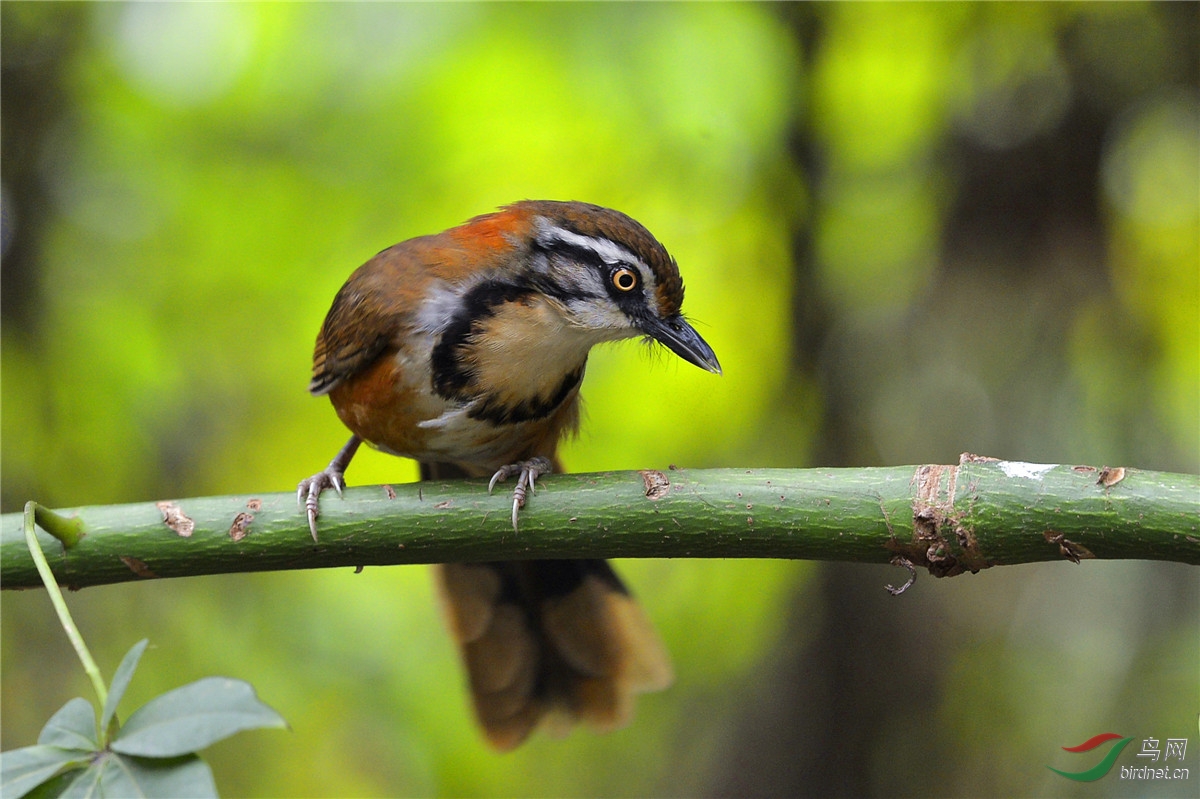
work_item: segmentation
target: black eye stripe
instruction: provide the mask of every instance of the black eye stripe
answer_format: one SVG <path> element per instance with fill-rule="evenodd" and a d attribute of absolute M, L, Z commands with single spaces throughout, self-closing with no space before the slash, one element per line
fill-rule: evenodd
<path fill-rule="evenodd" d="M 609 297 L 622 304 L 643 296 L 642 288 L 644 277 L 635 256 L 627 255 L 628 259 L 614 263 L 589 246 L 558 238 L 546 239 L 538 238 L 534 244 L 534 251 L 567 259 L 587 266 L 596 272 Z M 534 276 L 534 285 L 546 294 L 567 301 L 599 296 L 587 291 L 581 291 L 579 286 L 567 287 L 553 280 L 543 280 Z M 626 288 L 619 287 L 615 282 L 617 274 L 623 272 L 632 276 L 633 284 Z"/>
<path fill-rule="evenodd" d="M 552 254 L 559 254 L 579 263 L 583 263 L 598 269 L 605 269 L 608 265 L 599 253 L 589 247 L 561 242 L 556 242 L 542 248 L 546 252 Z"/>
<path fill-rule="evenodd" d="M 555 241 L 548 243 L 538 243 L 538 249 L 548 254 L 556 254 L 576 262 L 588 265 L 606 275 L 614 267 L 623 267 L 636 270 L 632 261 L 625 261 L 615 262 L 607 259 L 595 250 L 587 246 L 561 241 Z"/>
<path fill-rule="evenodd" d="M 639 256 L 620 243 L 606 237 L 592 237 L 564 227 L 554 227 L 545 231 L 534 239 L 534 248 L 545 253 L 558 253 L 578 262 L 587 264 L 597 268 L 627 268 L 634 272 L 640 281 L 645 268 Z"/>

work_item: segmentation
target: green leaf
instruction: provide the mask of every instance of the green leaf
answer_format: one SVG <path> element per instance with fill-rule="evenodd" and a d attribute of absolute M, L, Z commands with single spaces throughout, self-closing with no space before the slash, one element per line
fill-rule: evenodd
<path fill-rule="evenodd" d="M 139 796 L 173 799 L 219 797 L 210 767 L 195 754 L 169 759 L 150 759 L 113 754 L 112 759 L 123 767 L 118 774 L 116 767 L 110 767 L 102 778 L 101 787 L 106 797 L 136 795 L 129 789 L 136 788 Z"/>
<path fill-rule="evenodd" d="M 189 797 L 217 797 L 216 787 L 209 767 L 194 754 L 170 759 L 148 759 L 126 756 L 111 752 L 105 752 L 72 782 L 61 795 L 59 799 L 98 799 L 102 797 L 138 797 L 170 799 L 185 799 Z"/>
<path fill-rule="evenodd" d="M 117 708 L 131 680 L 140 659 L 148 644 L 148 639 L 143 639 L 138 642 L 127 652 L 117 669 L 111 682 L 102 715 L 100 729 L 106 733 L 115 714 Z"/>
<path fill-rule="evenodd" d="M 64 749 L 55 746 L 37 745 L 0 753 L 0 795 L 8 799 L 18 799 L 52 778 L 62 769 L 76 763 L 88 761 L 79 750 Z"/>
<path fill-rule="evenodd" d="M 99 784 L 101 773 L 112 754 L 105 751 L 101 757 L 92 763 L 73 780 L 66 787 L 60 795 L 58 799 L 76 799 L 80 797 L 101 797 Z"/>
<path fill-rule="evenodd" d="M 26 795 L 24 799 L 58 799 L 68 786 L 84 771 L 83 766 L 87 765 L 85 761 L 79 767 L 67 769 L 49 780 L 40 784 Z"/>
<path fill-rule="evenodd" d="M 37 744 L 71 750 L 92 752 L 100 748 L 96 738 L 96 723 L 94 709 L 91 703 L 79 696 L 70 700 L 51 717 L 41 731 Z"/>
<path fill-rule="evenodd" d="M 258 700 L 253 687 L 243 681 L 218 677 L 208 677 L 156 697 L 131 715 L 110 745 L 113 751 L 131 755 L 166 758 L 192 753 L 242 730 L 266 727 L 286 727 L 286 722 L 271 708 Z"/>

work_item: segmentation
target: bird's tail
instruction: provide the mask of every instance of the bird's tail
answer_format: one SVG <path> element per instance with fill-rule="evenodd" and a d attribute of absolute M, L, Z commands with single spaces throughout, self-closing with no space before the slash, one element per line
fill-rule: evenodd
<path fill-rule="evenodd" d="M 462 654 L 478 718 L 490 743 L 500 751 L 515 748 L 545 719 L 552 730 L 565 731 L 573 721 L 584 721 L 601 732 L 621 727 L 631 719 L 635 694 L 667 687 L 673 678 L 669 657 L 652 625 L 606 560 L 592 559 L 445 564 L 436 569 L 451 631 Z"/>

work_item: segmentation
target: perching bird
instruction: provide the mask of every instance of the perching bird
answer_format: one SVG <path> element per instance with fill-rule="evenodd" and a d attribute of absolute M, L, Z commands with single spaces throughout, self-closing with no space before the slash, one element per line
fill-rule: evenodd
<path fill-rule="evenodd" d="M 580 385 L 592 345 L 643 335 L 662 343 L 686 361 L 719 375 L 716 354 L 681 314 L 683 283 L 673 258 L 642 225 L 618 211 L 579 202 L 521 201 L 438 234 L 415 238 L 386 249 L 355 271 L 337 294 L 317 338 L 310 392 L 329 396 L 340 419 L 354 434 L 325 470 L 299 483 L 298 492 L 316 540 L 319 496 L 326 487 L 342 492 L 344 472 L 362 441 L 387 453 L 419 460 L 423 478 L 491 477 L 491 484 L 514 476 L 513 525 L 538 476 L 556 469 L 556 444 L 578 426 Z M 578 718 L 603 731 L 624 725 L 632 714 L 634 693 L 665 688 L 673 678 L 669 657 L 650 623 L 606 560 L 592 559 L 448 564 L 437 567 L 451 629 L 464 658 L 476 713 L 489 742 L 502 751 L 519 745 L 546 716 L 556 724 Z"/>

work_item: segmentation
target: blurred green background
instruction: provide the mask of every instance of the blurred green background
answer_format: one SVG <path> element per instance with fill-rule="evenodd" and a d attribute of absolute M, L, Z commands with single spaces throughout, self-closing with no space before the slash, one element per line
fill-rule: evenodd
<path fill-rule="evenodd" d="M 598 348 L 587 371 L 584 432 L 564 450 L 569 470 L 688 466 L 857 466 L 956 461 L 961 451 L 1014 459 L 1200 472 L 1200 7 L 1195 4 L 93 4 L 4 2 L 0 9 L 3 69 L 2 502 L 9 513 L 31 498 L 56 507 L 288 489 L 325 464 L 347 436 L 326 402 L 306 395 L 313 339 L 335 291 L 354 268 L 384 247 L 522 198 L 579 199 L 619 208 L 646 224 L 675 255 L 689 285 L 685 308 L 726 367 L 721 379 L 630 344 Z M 243 734 L 206 751 L 224 796 L 1195 796 L 1200 779 L 1200 587 L 1195 569 L 1171 564 L 1094 562 L 1001 568 L 941 582 L 924 576 L 900 599 L 882 591 L 900 570 L 834 564 L 676 560 L 621 563 L 676 658 L 677 685 L 641 699 L 635 724 L 613 735 L 538 736 L 510 756 L 491 754 L 474 730 L 453 649 L 443 630 L 425 567 L 201 578 L 89 589 L 68 599 L 107 676 L 134 640 L 152 640 L 124 708 L 209 673 L 248 679 L 292 728 Z M 30 745 L 50 713 L 89 687 L 41 591 L 2 595 L 2 746 Z M 1143 738 L 1189 737 L 1190 781 L 1072 783 L 1047 770 L 1090 767 L 1061 749 L 1108 730 L 1136 738 L 1118 763 L 1145 765 L 1133 754 Z M 414 464 L 363 451 L 348 474 L 352 484 L 416 479 Z"/>

